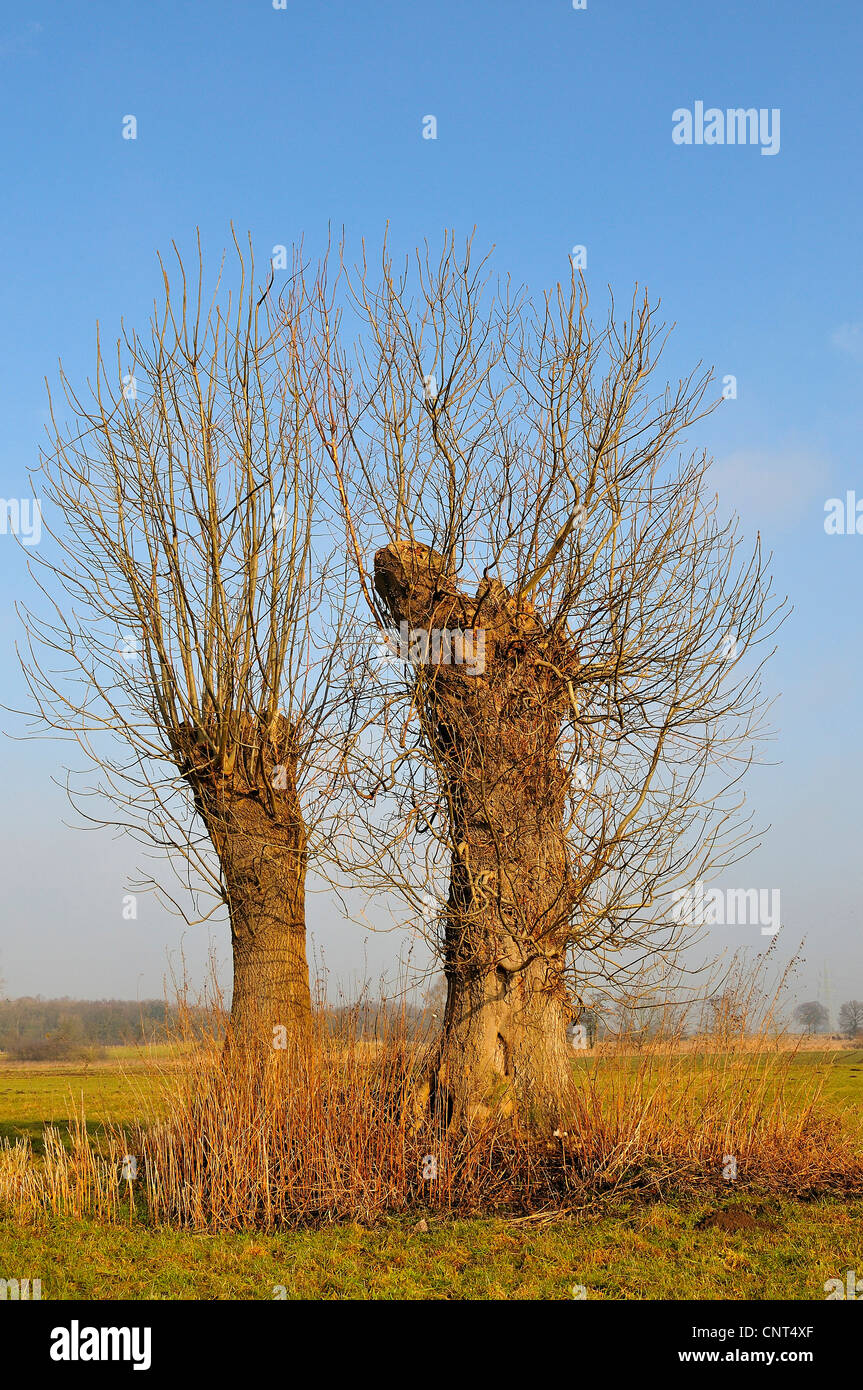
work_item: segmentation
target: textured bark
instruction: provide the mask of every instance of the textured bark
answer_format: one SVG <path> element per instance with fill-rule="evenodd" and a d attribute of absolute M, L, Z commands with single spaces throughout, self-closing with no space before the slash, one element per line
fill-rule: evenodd
<path fill-rule="evenodd" d="M 280 718 L 265 740 L 248 729 L 237 729 L 231 741 L 236 750 L 226 774 L 223 758 L 221 775 L 214 772 L 214 760 L 200 731 L 185 730 L 185 774 L 220 861 L 230 917 L 234 972 L 230 1038 L 246 1049 L 258 1045 L 264 1050 L 305 1047 L 310 1037 L 312 1013 L 306 952 L 305 885 L 307 858 L 306 832 L 296 787 L 296 764 L 288 722 Z"/>
<path fill-rule="evenodd" d="M 395 621 L 417 628 L 484 632 L 484 669 L 470 673 L 466 663 L 417 667 L 417 696 L 425 733 L 449 807 L 453 848 L 445 933 L 445 972 L 448 989 L 439 1059 L 430 1086 L 431 1097 L 448 1113 L 484 1114 L 494 1105 L 507 1109 L 518 1099 L 543 1108 L 561 1101 L 572 1073 L 565 1032 L 570 1013 L 563 973 L 573 898 L 565 825 L 568 778 L 557 752 L 575 656 L 560 639 L 545 632 L 529 604 L 516 604 L 498 582 L 484 583 L 474 598 L 461 593 L 438 556 L 424 547 L 399 544 L 379 550 L 375 560 L 375 584 Z"/>

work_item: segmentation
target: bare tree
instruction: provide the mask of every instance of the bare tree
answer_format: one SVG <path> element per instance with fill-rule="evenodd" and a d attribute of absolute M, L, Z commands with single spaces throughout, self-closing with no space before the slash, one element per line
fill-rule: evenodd
<path fill-rule="evenodd" d="M 76 740 L 87 757 L 88 789 L 98 800 L 88 819 L 119 826 L 168 854 L 188 891 L 217 898 L 229 911 L 234 969 L 232 1036 L 247 1038 L 252 1032 L 277 1046 L 306 1039 L 312 1018 L 304 922 L 308 857 L 323 852 L 338 812 L 338 768 L 353 710 L 350 682 L 336 682 L 334 661 L 346 623 L 346 570 L 334 566 L 319 517 L 320 449 L 297 386 L 295 349 L 277 330 L 282 318 L 255 286 L 252 253 L 244 257 L 236 241 L 239 291 L 223 292 L 221 271 L 208 299 L 199 243 L 197 275 L 189 280 L 178 252 L 173 282 L 160 258 L 163 286 L 146 334 L 124 332 L 108 357 L 97 342 L 96 373 L 86 392 L 74 389 L 61 368 L 61 405 L 52 399 L 50 441 L 37 474 L 52 544 L 31 566 L 48 605 L 47 615 L 22 608 L 28 638 L 22 661 L 42 726 Z M 302 298 L 299 262 L 285 294 Z M 85 804 L 71 779 L 69 791 L 80 810 Z"/>
<path fill-rule="evenodd" d="M 450 1113 L 480 1114 L 519 1093 L 558 1104 L 571 1075 L 565 1028 L 592 976 L 623 980 L 686 936 L 686 924 L 670 910 L 672 891 L 739 855 L 752 841 L 740 786 L 761 729 L 758 650 L 777 620 L 758 544 L 741 560 L 737 524 L 719 521 L 705 454 L 679 455 L 684 436 L 705 411 L 706 375 L 651 389 L 665 334 L 645 296 L 598 327 L 590 322 L 584 280 L 574 278 L 537 303 L 505 286 L 491 293 L 487 267 L 448 240 L 438 261 L 427 250 L 397 274 L 385 249 L 379 280 L 365 262 L 347 278 L 359 324 L 357 349 L 344 350 L 335 289 L 322 272 L 317 285 L 318 328 L 305 373 L 307 396 L 341 494 L 348 542 L 376 622 L 398 628 L 409 643 L 400 710 L 392 691 L 385 729 L 396 746 L 377 787 L 397 809 L 396 829 L 388 843 L 380 819 L 368 822 L 382 879 L 398 885 L 419 914 L 427 897 L 437 899 L 448 994 L 440 1051 L 429 1091 Z"/>
<path fill-rule="evenodd" d="M 854 1037 L 863 1032 L 863 1001 L 855 1000 L 850 1000 L 841 1005 L 839 1013 L 839 1027 L 847 1037 Z"/>
<path fill-rule="evenodd" d="M 795 1011 L 795 1015 L 810 1035 L 817 1032 L 823 1032 L 828 1024 L 828 1014 L 826 1009 L 819 1001 L 807 1001 L 799 1005 Z"/>

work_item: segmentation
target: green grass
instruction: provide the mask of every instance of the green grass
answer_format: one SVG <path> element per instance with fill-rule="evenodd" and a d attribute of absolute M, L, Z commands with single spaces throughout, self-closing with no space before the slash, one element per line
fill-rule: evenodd
<path fill-rule="evenodd" d="M 834 1051 L 820 1050 L 799 1051 L 792 1056 L 778 1059 L 759 1058 L 759 1064 L 780 1063 L 782 1070 L 767 1078 L 767 1096 L 773 1094 L 782 1085 L 789 1100 L 798 1094 L 802 1097 L 811 1093 L 813 1083 L 820 1084 L 819 1108 L 842 1117 L 846 1130 L 863 1140 L 863 1049 L 847 1049 Z M 575 1063 L 577 1067 L 594 1076 L 601 1093 L 603 1086 L 603 1072 L 619 1074 L 620 1058 L 607 1064 L 585 1055 Z M 687 1070 L 697 1075 L 720 1060 L 708 1053 L 691 1053 Z M 638 1055 L 623 1059 L 624 1066 L 635 1075 L 641 1062 Z M 654 1062 L 654 1066 L 661 1066 L 661 1062 Z"/>
<path fill-rule="evenodd" d="M 85 1113 L 88 1131 L 95 1136 L 102 1132 L 105 1121 L 124 1123 L 134 1120 L 141 1113 L 141 1095 L 146 1094 L 155 1099 L 154 1087 L 144 1064 L 123 1058 L 111 1064 L 78 1064 L 0 1065 L 0 1140 L 7 1138 L 11 1142 L 28 1135 L 37 1153 L 41 1151 L 41 1135 L 45 1124 L 55 1124 L 65 1130 L 71 1115 Z"/>
<path fill-rule="evenodd" d="M 40 1154 L 43 1125 L 56 1124 L 65 1132 L 71 1115 L 84 1113 L 89 1134 L 94 1137 L 102 1134 L 106 1121 L 123 1124 L 139 1117 L 144 1096 L 149 1105 L 159 1107 L 159 1091 L 153 1080 L 152 1065 L 167 1061 L 166 1048 L 150 1049 L 148 1062 L 137 1047 L 110 1048 L 107 1060 L 94 1063 L 11 1064 L 0 1061 L 0 1142 L 29 1136 L 35 1152 Z M 863 1132 L 863 1049 L 834 1052 L 801 1051 L 789 1062 L 789 1080 L 792 1086 L 816 1076 L 823 1081 L 822 1102 L 826 1108 L 841 1114 L 850 1126 Z M 604 1064 L 589 1056 L 576 1061 L 577 1067 L 596 1072 L 601 1082 Z M 698 1071 L 704 1064 L 704 1058 L 693 1054 L 692 1065 Z M 626 1064 L 635 1072 L 639 1058 L 631 1057 Z"/>
<path fill-rule="evenodd" d="M 800 1052 L 791 1063 L 793 1073 L 805 1070 L 823 1075 L 825 1083 L 823 1095 L 826 1102 L 838 1108 L 852 1107 L 858 1115 L 863 1097 L 863 1048 L 834 1053 L 814 1052 Z"/>
<path fill-rule="evenodd" d="M 844 1203 L 735 1202 L 731 1205 L 752 1215 L 753 1229 L 738 1232 L 699 1227 L 697 1223 L 717 1208 L 711 1204 L 627 1206 L 543 1227 L 500 1220 L 447 1221 L 429 1215 L 425 1234 L 415 1230 L 415 1220 L 387 1222 L 368 1230 L 353 1224 L 300 1233 L 200 1236 L 172 1230 L 105 1228 L 89 1223 L 51 1221 L 29 1230 L 0 1229 L 0 1271 L 6 1277 L 42 1277 L 42 1298 L 128 1299 L 272 1299 L 275 1285 L 284 1285 L 288 1298 L 335 1299 L 571 1299 L 573 1285 L 584 1285 L 589 1299 L 824 1299 L 824 1281 L 863 1266 L 863 1200 Z"/>

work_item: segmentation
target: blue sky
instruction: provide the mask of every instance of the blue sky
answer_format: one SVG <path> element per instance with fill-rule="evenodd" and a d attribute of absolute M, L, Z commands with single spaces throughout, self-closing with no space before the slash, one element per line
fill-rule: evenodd
<path fill-rule="evenodd" d="M 825 536 L 823 502 L 854 488 L 863 499 L 860 96 L 861 11 L 848 0 L 825 7 L 788 0 L 782 6 L 593 0 L 580 12 L 566 0 L 403 3 L 289 0 L 280 11 L 269 0 L 26 6 L 5 3 L 0 22 L 0 244 L 4 266 L 0 344 L 0 494 L 24 497 L 45 421 L 44 381 L 61 357 L 73 381 L 92 369 L 95 320 L 108 331 L 143 320 L 158 284 L 155 252 L 175 241 L 191 253 L 197 226 L 210 259 L 227 243 L 230 222 L 252 234 L 260 260 L 302 235 L 314 256 L 332 227 L 378 248 L 387 222 L 394 250 L 476 228 L 479 247 L 496 246 L 495 267 L 539 291 L 567 273 L 570 248 L 587 246 L 587 278 L 600 314 L 607 283 L 623 298 L 645 282 L 676 327 L 666 367 L 673 376 L 701 360 L 738 379 L 738 399 L 726 402 L 693 440 L 714 452 L 721 499 L 774 549 L 776 584 L 795 604 L 770 675 L 780 736 L 749 787 L 756 818 L 773 826 L 760 851 L 729 881 L 781 887 L 787 943 L 809 938 L 801 990 L 812 995 L 826 963 L 837 999 L 862 996 L 860 815 L 863 618 L 859 599 L 863 536 Z M 122 922 L 118 904 L 136 860 L 135 847 L 64 828 L 65 802 L 51 784 L 63 761 L 56 747 L 5 742 L 2 824 L 5 896 L 0 965 L 10 993 L 158 994 L 168 951 L 180 941 L 176 923 L 142 907 L 136 924 Z M 672 111 L 696 103 L 781 110 L 781 150 L 768 158 L 755 146 L 677 146 L 671 139 Z M 332 969 L 343 976 L 386 967 L 394 944 L 334 921 L 315 898 L 309 915 Z M 4 701 L 16 703 L 13 601 L 27 590 L 19 549 L 7 534 L 0 537 Z M 205 932 L 184 938 L 193 974 L 202 967 Z M 760 947 L 758 936 L 727 929 L 717 944 Z M 123 117 L 137 117 L 137 139 L 122 139 Z M 437 118 L 437 140 L 421 138 L 426 115 Z"/>

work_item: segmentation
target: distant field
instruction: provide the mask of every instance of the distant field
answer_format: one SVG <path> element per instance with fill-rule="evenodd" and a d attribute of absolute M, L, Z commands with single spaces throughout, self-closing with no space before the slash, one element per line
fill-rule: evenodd
<path fill-rule="evenodd" d="M 143 1056 L 138 1048 L 110 1048 L 107 1059 L 87 1064 L 72 1062 L 0 1062 L 0 1138 L 16 1139 L 28 1134 L 38 1152 L 43 1126 L 47 1124 L 65 1125 L 72 1114 L 84 1112 L 90 1133 L 97 1133 L 106 1121 L 129 1122 L 143 1113 L 142 1097 L 147 1096 L 151 1105 L 157 1101 L 158 1089 L 153 1080 L 153 1062 L 163 1067 L 169 1060 L 169 1048 L 152 1049 L 150 1063 Z"/>
<path fill-rule="evenodd" d="M 150 1049 L 148 1061 L 139 1048 L 111 1048 L 106 1059 L 88 1064 L 67 1062 L 13 1063 L 0 1061 L 0 1139 L 29 1136 L 37 1149 L 44 1124 L 65 1125 L 71 1114 L 84 1112 L 89 1130 L 96 1134 L 105 1121 L 130 1122 L 159 1104 L 159 1087 L 153 1082 L 153 1065 L 169 1071 L 177 1055 L 168 1046 Z M 863 1049 L 849 1049 L 838 1051 L 814 1050 L 800 1051 L 789 1063 L 789 1080 L 804 1082 L 816 1076 L 823 1083 L 822 1098 L 827 1107 L 842 1113 L 847 1123 L 863 1132 Z M 575 1065 L 601 1079 L 604 1071 L 620 1065 L 620 1060 L 587 1055 L 577 1058 Z M 625 1066 L 637 1067 L 638 1057 L 624 1059 Z M 696 1072 L 702 1063 L 696 1055 L 692 1059 Z"/>

